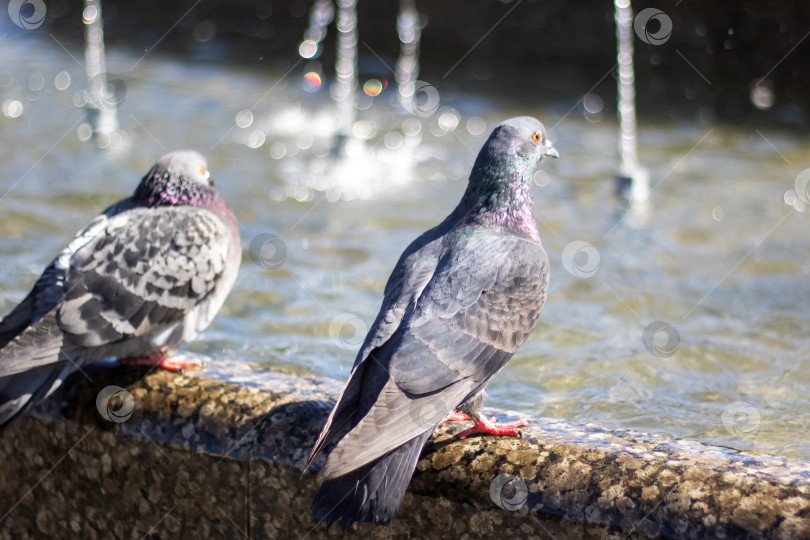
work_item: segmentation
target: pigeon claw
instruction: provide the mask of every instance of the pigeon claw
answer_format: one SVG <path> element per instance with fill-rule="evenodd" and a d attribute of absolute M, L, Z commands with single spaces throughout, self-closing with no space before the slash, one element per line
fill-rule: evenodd
<path fill-rule="evenodd" d="M 453 410 L 446 415 L 442 422 L 453 422 L 471 420 L 473 419 L 465 413 L 461 412 L 457 410 Z"/>
<path fill-rule="evenodd" d="M 464 431 L 459 434 L 459 439 L 463 439 L 471 435 L 478 434 L 502 436 L 521 436 L 521 431 L 516 429 L 527 424 L 526 419 L 519 419 L 514 421 L 498 423 L 494 416 L 488 419 L 484 417 L 480 417 L 474 420 L 474 426 Z"/>
<path fill-rule="evenodd" d="M 434 430 L 434 434 L 439 433 L 439 425 L 445 422 L 454 422 L 472 420 L 472 418 L 467 414 L 457 410 L 453 410 L 448 413 L 440 423 L 436 426 Z"/>
<path fill-rule="evenodd" d="M 201 360 L 177 355 L 170 356 L 165 349 L 161 349 L 152 353 L 148 356 L 144 357 L 128 358 L 123 359 L 123 361 L 131 364 L 153 366 L 174 373 L 183 373 L 185 368 L 200 368 L 204 365 Z"/>
<path fill-rule="evenodd" d="M 163 356 L 161 359 L 154 363 L 158 368 L 177 373 L 183 373 L 184 369 L 189 368 L 203 368 L 203 362 L 197 359 L 180 356 Z"/>

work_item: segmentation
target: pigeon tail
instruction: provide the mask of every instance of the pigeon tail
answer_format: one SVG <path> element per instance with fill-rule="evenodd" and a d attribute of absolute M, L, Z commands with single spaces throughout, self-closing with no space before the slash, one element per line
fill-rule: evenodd
<path fill-rule="evenodd" d="M 68 354 L 62 350 L 63 336 L 55 321 L 55 311 L 51 311 L 37 323 L 26 328 L 6 344 L 0 351 L 0 427 L 5 424 L 28 408 L 30 404 L 46 397 L 56 389 L 66 377 L 76 369 Z"/>
<path fill-rule="evenodd" d="M 17 374 L 0 377 L 0 430 L 9 422 L 24 412 L 32 405 L 38 401 L 47 397 L 62 384 L 65 379 L 77 369 L 69 363 L 57 362 L 59 363 L 45 365 Z"/>
<path fill-rule="evenodd" d="M 31 405 L 45 398 L 58 388 L 65 379 L 77 369 L 68 362 L 42 366 L 19 374 L 0 377 L 0 430 L 7 423 L 26 410 Z"/>
<path fill-rule="evenodd" d="M 429 429 L 424 433 L 378 459 L 346 474 L 323 482 L 314 498 L 311 509 L 311 515 L 314 522 L 324 521 L 328 528 L 336 521 L 340 520 L 344 530 L 354 522 L 372 522 L 378 525 L 388 524 L 393 518 L 399 508 L 421 452 L 433 430 Z"/>

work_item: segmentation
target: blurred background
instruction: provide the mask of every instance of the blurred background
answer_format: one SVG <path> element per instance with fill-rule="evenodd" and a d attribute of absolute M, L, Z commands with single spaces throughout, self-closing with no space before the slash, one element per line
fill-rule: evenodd
<path fill-rule="evenodd" d="M 544 121 L 561 156 L 534 175 L 538 225 L 552 264 L 550 295 L 537 330 L 490 387 L 489 405 L 612 428 L 633 429 L 810 459 L 810 315 L 808 107 L 810 103 L 810 7 L 799 1 L 767 5 L 755 2 L 582 2 L 510 1 L 292 2 L 11 0 L 0 8 L 0 309 L 4 314 L 25 296 L 44 266 L 97 212 L 131 192 L 154 161 L 165 152 L 189 147 L 205 154 L 218 187 L 239 216 L 245 252 L 240 277 L 219 318 L 189 349 L 219 359 L 345 380 L 366 331 L 378 310 L 385 281 L 402 250 L 421 232 L 442 220 L 458 202 L 476 153 L 494 126 L 510 116 L 531 115 Z"/>

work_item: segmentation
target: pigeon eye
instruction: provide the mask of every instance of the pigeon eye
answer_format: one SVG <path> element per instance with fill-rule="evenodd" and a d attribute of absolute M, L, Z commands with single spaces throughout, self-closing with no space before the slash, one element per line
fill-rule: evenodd
<path fill-rule="evenodd" d="M 542 133 L 538 131 L 532 134 L 532 140 L 536 143 L 540 142 L 542 139 Z"/>
<path fill-rule="evenodd" d="M 203 175 L 205 174 L 205 167 L 203 166 L 201 166 L 199 170 L 200 174 Z"/>

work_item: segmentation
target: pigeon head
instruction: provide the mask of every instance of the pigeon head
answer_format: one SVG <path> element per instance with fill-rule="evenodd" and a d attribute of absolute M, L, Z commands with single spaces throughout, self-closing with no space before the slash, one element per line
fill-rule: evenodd
<path fill-rule="evenodd" d="M 195 182 L 204 185 L 213 186 L 214 182 L 210 177 L 206 159 L 198 152 L 189 150 L 182 150 L 169 153 L 161 157 L 153 167 L 150 174 L 168 177 L 169 181 L 178 182 Z"/>
<path fill-rule="evenodd" d="M 524 116 L 508 119 L 495 128 L 482 148 L 477 157 L 470 176 L 469 190 L 479 197 L 489 198 L 494 193 L 510 194 L 529 190 L 530 174 L 545 157 L 560 157 L 551 144 L 544 126 L 541 122 L 531 117 Z"/>
<path fill-rule="evenodd" d="M 533 201 L 531 191 L 531 173 L 545 157 L 560 157 L 549 141 L 544 125 L 532 117 L 516 117 L 503 122 L 495 128 L 479 153 L 472 170 L 467 190 L 457 210 L 467 219 L 478 221 L 487 227 L 501 226 L 510 230 L 519 231 L 539 241 L 533 214 Z M 477 212 L 469 212 L 469 208 L 479 208 Z"/>
<path fill-rule="evenodd" d="M 142 180 L 136 191 L 134 196 L 138 201 L 150 206 L 175 205 L 187 205 L 200 206 L 210 199 L 214 192 L 212 188 L 214 183 L 210 176 L 206 160 L 200 153 L 189 150 L 182 150 L 166 154 L 157 161 Z"/>
<path fill-rule="evenodd" d="M 494 182 L 499 183 L 503 182 L 512 183 L 518 179 L 522 179 L 530 172 L 547 156 L 557 158 L 559 154 L 548 139 L 546 130 L 542 123 L 531 117 L 525 116 L 508 119 L 495 128 L 481 150 L 474 165 L 471 180 L 480 180 L 486 183 Z"/>

